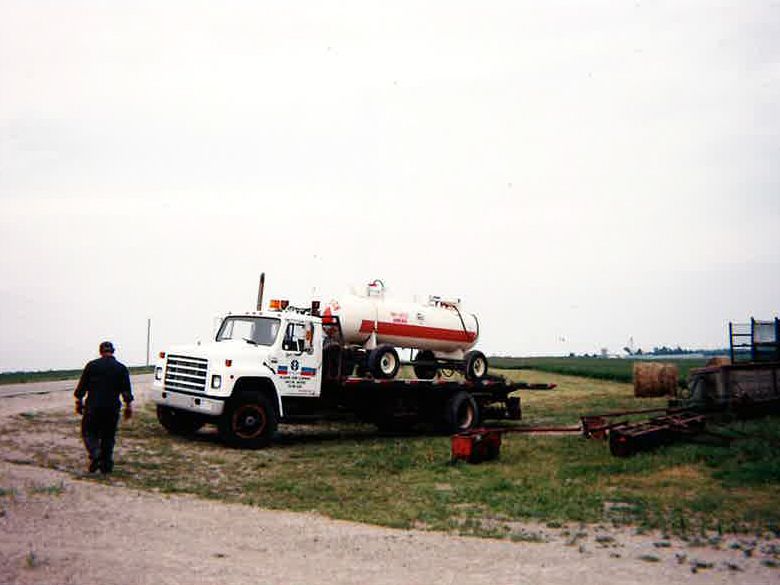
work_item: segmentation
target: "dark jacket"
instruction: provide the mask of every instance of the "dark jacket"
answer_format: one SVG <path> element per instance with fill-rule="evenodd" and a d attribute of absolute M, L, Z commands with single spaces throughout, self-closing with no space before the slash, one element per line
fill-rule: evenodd
<path fill-rule="evenodd" d="M 133 398 L 128 369 L 113 357 L 105 356 L 89 362 L 84 369 L 74 394 L 79 401 L 86 395 L 86 408 L 113 408 L 118 410 L 120 406 L 119 396 L 121 395 L 126 405 L 132 402 Z"/>

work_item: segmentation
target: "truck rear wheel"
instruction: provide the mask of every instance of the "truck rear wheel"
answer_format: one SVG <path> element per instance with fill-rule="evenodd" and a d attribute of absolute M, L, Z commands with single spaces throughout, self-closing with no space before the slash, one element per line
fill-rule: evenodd
<path fill-rule="evenodd" d="M 429 350 L 424 350 L 417 353 L 413 361 L 413 368 L 415 375 L 418 379 L 431 379 L 435 377 L 438 369 L 435 365 L 429 365 L 434 363 L 436 359 L 434 353 Z"/>
<path fill-rule="evenodd" d="M 488 364 L 487 359 L 481 351 L 473 350 L 466 353 L 464 357 L 464 373 L 467 380 L 474 381 L 480 380 L 487 376 L 488 368 Z"/>
<path fill-rule="evenodd" d="M 268 446 L 278 426 L 278 418 L 274 404 L 266 394 L 258 392 L 245 392 L 229 402 L 219 422 L 219 434 L 223 441 L 228 445 L 241 448 L 258 448 Z"/>
<path fill-rule="evenodd" d="M 395 348 L 389 345 L 381 345 L 370 352 L 368 362 L 369 369 L 371 373 L 375 378 L 386 379 L 391 379 L 395 377 L 400 367 L 400 360 Z"/>
<path fill-rule="evenodd" d="M 452 395 L 445 403 L 443 417 L 443 426 L 442 430 L 452 434 L 468 430 L 479 425 L 480 421 L 480 413 L 478 405 L 473 397 L 470 393 L 461 390 Z"/>
<path fill-rule="evenodd" d="M 172 434 L 185 436 L 197 432 L 205 423 L 202 417 L 194 413 L 169 407 L 162 405 L 157 405 L 156 412 L 157 418 L 159 422 L 166 430 Z"/>

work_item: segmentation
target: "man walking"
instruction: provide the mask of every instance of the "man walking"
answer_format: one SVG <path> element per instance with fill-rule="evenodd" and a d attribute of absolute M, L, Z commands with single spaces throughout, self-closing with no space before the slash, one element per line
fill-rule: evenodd
<path fill-rule="evenodd" d="M 89 473 L 99 470 L 105 474 L 113 470 L 113 452 L 120 408 L 120 395 L 125 403 L 124 416 L 128 420 L 132 415 L 131 405 L 133 398 L 128 369 L 114 357 L 114 345 L 109 341 L 104 341 L 99 345 L 100 358 L 89 362 L 84 369 L 74 394 L 76 401 L 76 413 L 82 416 L 82 436 L 89 458 Z M 82 401 L 86 394 L 86 404 Z"/>

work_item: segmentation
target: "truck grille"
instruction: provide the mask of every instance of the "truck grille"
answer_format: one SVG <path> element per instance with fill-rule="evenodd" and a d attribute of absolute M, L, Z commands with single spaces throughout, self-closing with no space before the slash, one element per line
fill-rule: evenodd
<path fill-rule="evenodd" d="M 178 355 L 168 355 L 165 373 L 164 386 L 173 390 L 196 391 L 205 391 L 207 376 L 208 360 L 202 358 L 190 357 Z"/>

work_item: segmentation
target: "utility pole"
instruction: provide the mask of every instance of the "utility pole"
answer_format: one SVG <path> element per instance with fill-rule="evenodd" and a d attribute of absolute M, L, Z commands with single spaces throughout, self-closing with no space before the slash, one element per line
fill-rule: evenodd
<path fill-rule="evenodd" d="M 148 367 L 150 364 L 150 345 L 151 323 L 151 318 L 147 318 L 147 331 L 146 354 L 146 366 Z"/>

